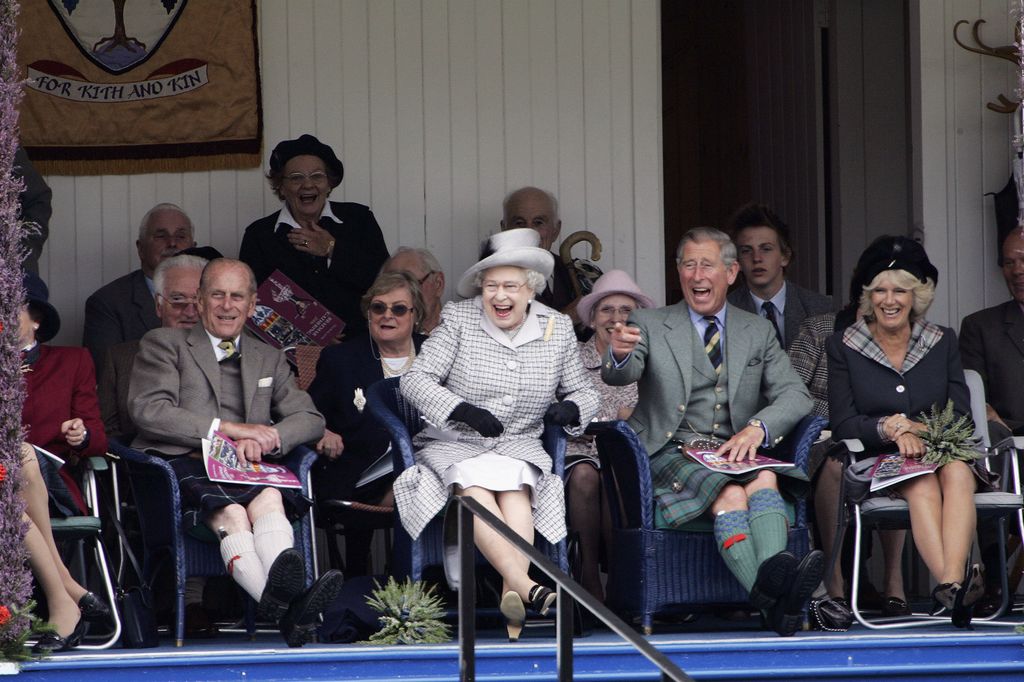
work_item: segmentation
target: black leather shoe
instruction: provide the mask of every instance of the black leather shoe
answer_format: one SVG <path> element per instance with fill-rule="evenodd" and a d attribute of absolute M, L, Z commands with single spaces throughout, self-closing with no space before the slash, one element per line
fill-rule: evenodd
<path fill-rule="evenodd" d="M 792 636 L 803 624 L 803 611 L 820 582 L 824 572 L 825 564 L 824 554 L 819 550 L 813 550 L 801 559 L 794 572 L 790 575 L 785 595 L 781 596 L 769 614 L 769 625 L 781 636 Z"/>
<path fill-rule="evenodd" d="M 219 633 L 218 627 L 202 604 L 196 603 L 186 604 L 185 613 L 185 637 L 191 639 L 208 639 L 217 637 Z"/>
<path fill-rule="evenodd" d="M 788 583 L 797 567 L 798 561 L 794 555 L 786 550 L 770 557 L 762 563 L 758 570 L 755 581 L 750 593 L 750 603 L 757 609 L 766 611 L 772 608 L 780 597 L 786 593 Z"/>
<path fill-rule="evenodd" d="M 78 601 L 78 606 L 83 617 L 86 621 L 93 622 L 111 620 L 111 613 L 109 607 L 94 593 L 90 591 L 85 593 Z"/>
<path fill-rule="evenodd" d="M 84 618 L 80 618 L 72 633 L 66 637 L 61 636 L 55 632 L 51 632 L 43 634 L 32 648 L 32 653 L 36 655 L 45 655 L 50 653 L 67 651 L 75 648 L 80 644 L 82 639 L 88 628 L 88 622 Z"/>
<path fill-rule="evenodd" d="M 288 647 L 301 647 L 312 638 L 320 614 L 326 606 L 334 600 L 340 591 L 343 583 L 343 577 L 340 571 L 333 568 L 320 577 L 307 592 L 290 606 L 280 622 L 280 631 Z"/>
<path fill-rule="evenodd" d="M 289 548 L 281 553 L 274 561 L 269 571 L 266 584 L 257 609 L 257 619 L 278 624 L 292 602 L 301 595 L 305 582 L 305 568 L 301 554 L 295 548 Z"/>

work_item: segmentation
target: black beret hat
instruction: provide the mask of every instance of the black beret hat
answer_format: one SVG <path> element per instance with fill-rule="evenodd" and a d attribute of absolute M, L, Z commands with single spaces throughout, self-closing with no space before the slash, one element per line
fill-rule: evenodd
<path fill-rule="evenodd" d="M 917 241 L 908 237 L 886 235 L 875 239 L 863 252 L 856 266 L 851 283 L 850 301 L 859 300 L 864 287 L 869 285 L 879 273 L 889 270 L 905 270 L 923 282 L 929 278 L 936 285 L 938 281 L 938 271 L 928 258 L 923 246 Z"/>
<path fill-rule="evenodd" d="M 180 251 L 175 255 L 190 255 L 199 257 L 204 259 L 210 261 L 220 258 L 223 258 L 223 254 L 213 246 L 194 246 Z"/>
<path fill-rule="evenodd" d="M 314 135 L 304 134 L 297 139 L 281 141 L 274 149 L 270 158 L 270 174 L 275 175 L 283 172 L 284 167 L 289 160 L 299 155 L 310 155 L 318 157 L 324 162 L 331 176 L 331 187 L 338 187 L 344 175 L 344 167 L 330 146 L 319 141 Z"/>
<path fill-rule="evenodd" d="M 36 340 L 40 343 L 44 343 L 55 337 L 60 328 L 61 322 L 58 312 L 48 301 L 48 287 L 38 275 L 29 271 L 24 271 L 23 282 L 26 292 L 26 301 L 31 309 L 35 310 L 41 318 L 38 329 L 35 334 Z"/>

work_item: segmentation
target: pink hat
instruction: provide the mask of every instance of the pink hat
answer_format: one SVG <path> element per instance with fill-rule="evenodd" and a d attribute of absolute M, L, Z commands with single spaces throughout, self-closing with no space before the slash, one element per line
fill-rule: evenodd
<path fill-rule="evenodd" d="M 594 283 L 592 292 L 581 298 L 577 305 L 577 312 L 580 320 L 587 325 L 590 321 L 593 307 L 601 300 L 610 295 L 622 294 L 633 298 L 641 309 L 654 307 L 654 301 L 640 289 L 627 272 L 616 268 L 605 273 Z"/>

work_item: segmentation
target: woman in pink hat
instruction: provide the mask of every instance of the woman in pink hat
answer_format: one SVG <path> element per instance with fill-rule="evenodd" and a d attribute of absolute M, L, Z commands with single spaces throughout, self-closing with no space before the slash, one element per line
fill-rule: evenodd
<path fill-rule="evenodd" d="M 625 323 L 634 309 L 654 307 L 654 301 L 638 287 L 628 273 L 622 270 L 611 270 L 596 280 L 592 292 L 581 298 L 577 306 L 579 319 L 593 328 L 594 334 L 588 341 L 579 343 L 578 347 L 585 371 L 600 397 L 599 410 L 595 418 L 602 421 L 628 418 L 637 402 L 637 388 L 635 383 L 619 387 L 609 386 L 602 381 L 600 373 L 602 359 L 607 353 L 612 330 L 617 322 Z M 575 438 L 569 440 L 566 460 L 568 527 L 579 535 L 582 574 L 581 582 L 594 596 L 603 601 L 603 590 L 598 567 L 601 536 L 605 535 L 605 545 L 609 547 L 610 520 L 606 503 L 602 496 L 596 447 L 593 439 Z"/>

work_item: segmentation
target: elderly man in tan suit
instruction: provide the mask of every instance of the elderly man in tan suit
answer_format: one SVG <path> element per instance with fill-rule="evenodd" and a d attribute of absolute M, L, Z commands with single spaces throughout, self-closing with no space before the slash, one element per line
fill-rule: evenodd
<path fill-rule="evenodd" d="M 214 483 L 208 479 L 200 456 L 201 440 L 218 431 L 236 442 L 240 460 L 255 462 L 283 454 L 304 443 L 315 441 L 323 435 L 324 421 L 307 394 L 297 388 L 283 354 L 242 333 L 246 320 L 255 312 L 256 281 L 249 267 L 238 260 L 215 259 L 204 270 L 200 282 L 198 309 L 201 323 L 190 329 L 157 328 L 143 337 L 133 370 L 129 398 L 132 417 L 139 431 L 132 447 L 169 456 L 177 476 L 187 521 L 206 524 L 221 537 L 220 548 L 228 572 L 259 604 L 259 616 L 278 623 L 288 646 L 301 646 L 312 634 L 318 613 L 340 590 L 341 574 L 330 570 L 309 589 L 303 592 L 305 571 L 302 556 L 295 548 L 291 522 L 307 510 L 308 502 L 294 489 Z"/>

